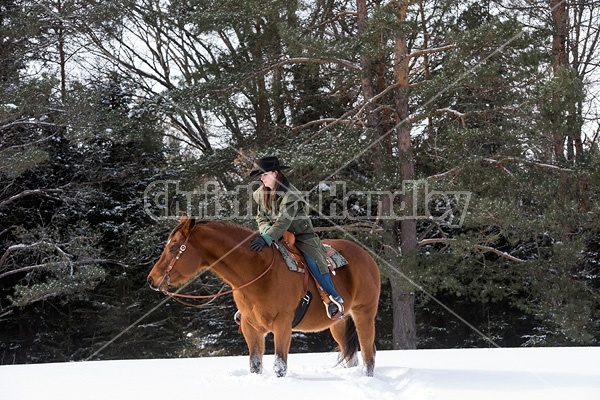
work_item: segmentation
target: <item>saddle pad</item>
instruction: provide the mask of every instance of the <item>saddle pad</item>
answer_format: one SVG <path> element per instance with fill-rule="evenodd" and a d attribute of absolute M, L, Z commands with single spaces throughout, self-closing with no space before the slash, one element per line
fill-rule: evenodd
<path fill-rule="evenodd" d="M 328 245 L 324 244 L 324 246 L 327 252 L 327 258 L 328 262 L 332 265 L 334 269 L 341 267 L 348 264 L 348 262 L 337 250 L 332 247 Z M 293 259 L 288 251 L 283 244 L 275 242 L 275 245 L 282 255 L 288 267 L 288 269 L 292 271 L 304 273 L 304 268 L 300 267 L 297 262 Z"/>
<path fill-rule="evenodd" d="M 333 267 L 333 269 L 339 268 L 348 264 L 348 262 L 336 249 L 331 246 L 327 244 L 323 244 L 327 252 L 327 258 L 330 263 Z"/>
<path fill-rule="evenodd" d="M 290 254 L 283 244 L 276 242 L 274 244 L 275 246 L 280 252 L 284 259 L 289 270 L 292 271 L 304 273 L 304 268 L 300 267 L 296 261 L 290 256 Z"/>

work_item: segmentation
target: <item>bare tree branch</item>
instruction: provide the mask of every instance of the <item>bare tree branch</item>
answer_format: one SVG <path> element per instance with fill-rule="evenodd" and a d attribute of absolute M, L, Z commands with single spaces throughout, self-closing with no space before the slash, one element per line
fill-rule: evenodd
<path fill-rule="evenodd" d="M 314 58 L 300 57 L 298 58 L 292 58 L 285 60 L 279 62 L 271 65 L 257 72 L 255 75 L 262 75 L 274 69 L 280 68 L 285 65 L 296 64 L 301 64 L 305 63 L 312 64 L 339 64 L 354 70 L 358 69 L 359 67 L 353 63 L 347 60 L 330 58 Z"/>
<path fill-rule="evenodd" d="M 424 49 L 412 52 L 406 57 L 413 58 L 414 58 L 434 53 L 442 52 L 454 49 L 458 47 L 457 45 L 445 45 L 447 46 L 443 46 L 435 48 Z"/>
<path fill-rule="evenodd" d="M 485 158 L 484 161 L 489 163 L 492 165 L 499 167 L 504 167 L 504 163 L 513 163 L 528 164 L 541 169 L 547 169 L 552 170 L 558 172 L 570 173 L 574 172 L 572 169 L 564 168 L 556 166 L 555 165 L 536 162 L 535 161 L 525 160 L 513 157 L 509 157 L 501 160 L 496 160 L 488 158 Z"/>
<path fill-rule="evenodd" d="M 57 200 L 61 200 L 59 198 L 49 195 L 52 193 L 60 193 L 64 191 L 61 189 L 35 189 L 33 190 L 26 190 L 10 197 L 7 199 L 0 202 L 0 207 L 3 207 L 17 200 L 27 196 L 36 195 L 40 195 Z"/>
<path fill-rule="evenodd" d="M 376 223 L 368 222 L 357 222 L 357 223 L 346 225 L 339 225 L 328 227 L 316 227 L 313 229 L 317 232 L 323 232 L 340 231 L 338 230 L 349 232 L 380 232 L 384 229 Z"/>
<path fill-rule="evenodd" d="M 526 262 L 525 260 L 518 258 L 507 253 L 489 246 L 474 244 L 473 248 L 483 251 L 487 252 L 491 252 L 516 263 L 522 263 Z M 418 242 L 417 246 L 421 247 L 432 244 L 439 244 L 437 243 L 446 244 L 450 244 L 457 241 L 456 239 L 448 238 L 434 238 L 432 239 L 424 239 Z"/>
<path fill-rule="evenodd" d="M 27 267 L 23 267 L 12 270 L 7 271 L 1 274 L 0 275 L 0 279 L 4 278 L 8 276 L 20 273 L 34 271 L 32 270 L 51 268 L 55 267 L 60 265 L 62 263 L 56 262 L 48 262 L 50 263 L 46 263 L 28 266 Z"/>
<path fill-rule="evenodd" d="M 0 131 L 6 130 L 12 128 L 27 125 L 45 127 L 64 127 L 67 125 L 40 121 L 27 119 L 27 120 L 20 119 L 13 121 L 3 124 L 5 125 L 0 125 Z M 46 140 L 54 135 L 49 136 L 42 140 Z M 27 144 L 30 145 L 31 143 Z"/>
<path fill-rule="evenodd" d="M 441 173 L 427 177 L 427 179 L 433 181 L 437 181 L 445 178 L 448 176 L 455 176 L 461 172 L 463 168 L 457 167 L 455 167 L 451 169 L 442 173 Z"/>
<path fill-rule="evenodd" d="M 35 248 L 42 246 L 52 248 L 56 250 L 66 259 L 70 259 L 70 255 L 68 254 L 58 246 L 54 244 L 44 241 L 40 241 L 30 244 L 19 244 L 13 245 L 8 248 L 0 259 L 0 269 L 2 268 L 6 260 L 10 254 L 16 251 L 21 250 L 25 250 Z M 4 275 L 0 275 L 1 278 Z"/>
<path fill-rule="evenodd" d="M 54 268 L 65 265 L 65 262 L 54 261 L 47 263 L 32 265 L 11 270 L 5 272 L 0 275 L 0 279 L 12 275 L 20 273 L 27 272 L 39 269 L 45 269 Z M 87 266 L 95 264 L 113 264 L 118 265 L 123 267 L 127 267 L 127 264 L 122 263 L 118 261 L 109 259 L 83 259 L 83 260 L 67 263 L 72 267 Z"/>
<path fill-rule="evenodd" d="M 492 247 L 480 245 L 475 245 L 475 249 L 476 248 L 483 251 L 495 253 L 496 254 L 511 261 L 518 263 L 523 263 L 526 261 L 522 259 L 520 259 L 500 250 L 496 249 Z"/>

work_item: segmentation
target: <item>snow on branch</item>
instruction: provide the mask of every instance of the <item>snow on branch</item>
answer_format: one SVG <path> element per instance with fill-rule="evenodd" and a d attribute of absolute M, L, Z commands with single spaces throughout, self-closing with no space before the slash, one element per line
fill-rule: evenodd
<path fill-rule="evenodd" d="M 445 45 L 447 46 L 443 46 L 434 48 L 424 49 L 416 51 L 413 52 L 408 55 L 409 58 L 414 58 L 434 53 L 437 53 L 446 51 L 454 49 L 458 47 L 457 45 Z"/>
<path fill-rule="evenodd" d="M 20 119 L 22 120 L 17 120 L 6 123 L 0 126 L 0 131 L 8 130 L 8 129 L 25 125 L 28 125 L 40 127 L 66 127 L 66 125 L 40 121 L 38 120 L 33 120 L 29 119 L 25 120 Z"/>
<path fill-rule="evenodd" d="M 486 252 L 491 252 L 503 258 L 505 258 L 516 263 L 523 263 L 526 261 L 502 251 L 489 246 L 476 244 L 472 246 L 475 249 Z M 445 244 L 451 244 L 452 242 L 456 242 L 456 239 L 446 238 L 435 238 L 433 239 L 424 239 L 418 242 L 417 246 L 421 247 L 427 245 L 440 243 Z"/>
<path fill-rule="evenodd" d="M 59 199 L 49 194 L 54 193 L 60 193 L 64 191 L 61 189 L 36 189 L 32 190 L 26 190 L 10 197 L 0 202 L 0 208 L 5 206 L 17 200 L 27 196 L 36 195 L 42 195 L 56 200 L 60 200 Z"/>
<path fill-rule="evenodd" d="M 434 175 L 427 177 L 427 179 L 433 181 L 437 181 L 445 178 L 449 176 L 455 176 L 461 172 L 463 168 L 457 167 L 455 167 L 447 171 Z"/>
<path fill-rule="evenodd" d="M 527 160 L 520 159 L 513 157 L 509 157 L 504 159 L 498 160 L 487 158 L 482 160 L 496 167 L 503 169 L 509 176 L 515 176 L 506 168 L 505 164 L 510 163 L 518 163 L 531 165 L 537 168 L 550 170 L 565 173 L 572 173 L 573 169 L 559 167 L 554 165 Z M 440 180 L 450 176 L 454 176 L 461 172 L 463 168 L 456 167 L 447 171 L 434 175 L 428 177 L 427 179 L 434 181 Z"/>
<path fill-rule="evenodd" d="M 54 249 L 66 260 L 70 260 L 70 256 L 63 250 L 58 246 L 54 244 L 44 241 L 40 241 L 30 244 L 18 244 L 10 246 L 5 252 L 0 259 L 0 269 L 2 268 L 7 259 L 10 254 L 16 251 L 21 250 L 25 250 L 34 248 L 43 247 L 42 246 Z M 0 275 L 0 278 L 18 272 L 22 270 L 26 270 L 31 267 L 25 267 L 18 270 L 10 271 Z M 39 265 L 32 269 L 40 268 Z"/>
<path fill-rule="evenodd" d="M 496 249 L 492 247 L 480 245 L 475 245 L 474 247 L 479 250 L 495 253 L 501 257 L 517 263 L 523 263 L 526 261 L 525 260 L 518 258 L 500 250 Z"/>
<path fill-rule="evenodd" d="M 449 107 L 439 109 L 435 111 L 438 113 L 447 113 L 452 114 L 456 116 L 460 119 L 462 126 L 465 127 L 465 119 L 471 114 L 469 113 L 463 113 L 453 109 Z"/>
<path fill-rule="evenodd" d="M 37 264 L 19 268 L 12 270 L 7 271 L 1 274 L 0 275 L 0 279 L 4 278 L 8 276 L 24 272 L 27 272 L 32 271 L 38 269 L 46 269 L 58 266 L 63 264 L 57 262 L 47 262 L 49 263 Z"/>
<path fill-rule="evenodd" d="M 127 267 L 128 265 L 120 262 L 116 260 L 108 259 L 88 259 L 86 258 L 75 262 L 71 261 L 67 262 L 63 261 L 54 261 L 41 264 L 31 265 L 4 272 L 0 274 L 0 279 L 1 279 L 7 276 L 13 275 L 18 273 L 27 272 L 39 269 L 46 269 L 58 267 L 61 267 L 65 265 L 69 265 L 72 270 L 76 267 L 87 266 L 101 264 L 109 264 L 118 265 L 122 267 Z"/>
<path fill-rule="evenodd" d="M 504 163 L 515 163 L 528 164 L 541 169 L 547 169 L 552 170 L 558 172 L 571 173 L 574 171 L 571 169 L 559 167 L 555 165 L 543 163 L 538 162 L 529 160 L 525 160 L 513 157 L 509 157 L 501 160 L 497 160 L 488 158 L 483 159 L 492 165 L 504 168 Z"/>

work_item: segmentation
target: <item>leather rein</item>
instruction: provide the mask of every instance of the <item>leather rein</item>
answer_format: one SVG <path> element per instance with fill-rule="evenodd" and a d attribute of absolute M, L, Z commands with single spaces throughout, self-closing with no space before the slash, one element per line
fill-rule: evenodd
<path fill-rule="evenodd" d="M 275 249 L 273 249 L 273 257 L 268 267 L 258 276 L 252 280 L 240 286 L 224 292 L 222 292 L 224 285 L 218 293 L 210 295 L 192 295 L 182 294 L 175 292 L 168 291 L 167 289 L 161 290 L 162 293 L 185 305 L 199 308 L 207 305 L 219 297 L 233 293 L 233 292 L 244 288 L 256 282 L 270 271 L 274 264 L 275 260 Z M 166 287 L 170 287 L 170 272 L 173 268 L 175 264 L 187 248 L 187 243 L 191 235 L 189 235 L 180 247 L 177 255 L 168 266 L 164 276 L 158 287 L 161 287 L 166 281 Z M 185 302 L 178 298 L 195 299 L 210 299 L 210 301 L 206 303 L 198 305 Z M 209 269 L 222 259 L 224 256 L 207 268 Z"/>

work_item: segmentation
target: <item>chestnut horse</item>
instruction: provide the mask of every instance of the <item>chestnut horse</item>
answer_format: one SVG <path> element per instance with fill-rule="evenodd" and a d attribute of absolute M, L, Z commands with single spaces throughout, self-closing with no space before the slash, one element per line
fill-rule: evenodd
<path fill-rule="evenodd" d="M 274 372 L 278 377 L 285 376 L 287 369 L 287 360 L 292 334 L 292 321 L 303 292 L 303 274 L 289 270 L 277 249 L 266 247 L 260 253 L 250 249 L 250 242 L 257 234 L 247 228 L 230 223 L 203 220 L 197 221 L 184 215 L 179 224 L 171 233 L 161 256 L 148 275 L 148 282 L 152 289 L 166 292 L 171 284 L 175 287 L 183 285 L 205 269 L 210 269 L 233 289 L 234 300 L 242 316 L 240 327 L 249 350 L 251 373 L 261 373 L 266 333 L 273 333 L 275 352 Z M 349 367 L 358 366 L 357 352 L 359 344 L 366 374 L 373 377 L 375 358 L 375 322 L 380 291 L 380 277 L 378 268 L 372 257 L 360 246 L 349 240 L 323 240 L 339 251 L 349 263 L 336 271 L 332 278 L 339 293 L 343 298 L 346 317 L 336 321 L 329 319 L 319 296 L 315 296 L 302 320 L 293 330 L 305 332 L 314 332 L 329 329 L 340 349 L 340 361 Z M 314 294 L 318 294 L 314 281 L 310 278 L 308 289 Z"/>

